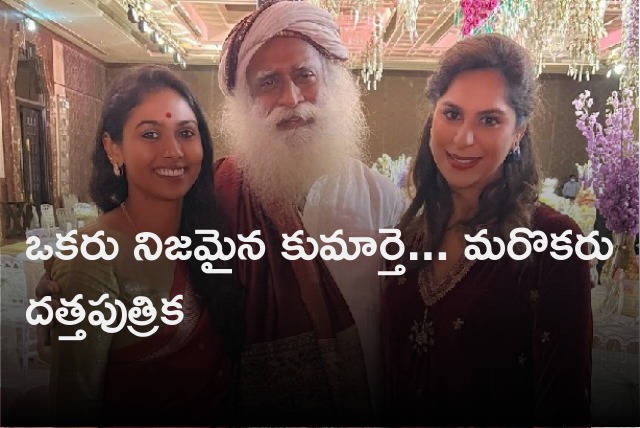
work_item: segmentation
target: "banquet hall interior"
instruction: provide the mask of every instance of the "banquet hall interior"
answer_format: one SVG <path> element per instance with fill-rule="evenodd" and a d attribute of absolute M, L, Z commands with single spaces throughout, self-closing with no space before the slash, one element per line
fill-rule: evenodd
<path fill-rule="evenodd" d="M 0 221 L 2 352 L 2 414 L 32 414 L 34 404 L 46 401 L 50 366 L 36 343 L 36 328 L 25 321 L 25 311 L 44 270 L 42 262 L 25 257 L 27 238 L 37 236 L 43 243 L 55 240 L 55 234 L 84 226 L 95 220 L 100 212 L 89 196 L 90 164 L 102 103 L 110 83 L 131 68 L 141 64 L 165 64 L 189 84 L 198 97 L 212 130 L 215 159 L 229 153 L 218 125 L 224 97 L 218 86 L 218 65 L 223 43 L 233 25 L 257 8 L 256 0 L 0 0 Z M 587 138 L 576 125 L 576 100 L 588 90 L 593 101 L 588 114 L 598 112 L 602 124 L 613 93 L 631 97 L 637 107 L 638 67 L 638 0 L 505 0 L 494 2 L 439 0 L 313 0 L 334 15 L 350 53 L 349 66 L 359 81 L 370 132 L 366 147 L 367 163 L 405 191 L 427 112 L 425 85 L 443 52 L 466 35 L 497 31 L 516 40 L 532 52 L 542 89 L 539 109 L 531 124 L 542 172 L 540 200 L 574 219 L 586 235 L 595 230 L 617 242 L 631 232 L 607 230 L 605 213 L 599 212 L 597 193 L 589 179 L 592 173 Z M 592 308 L 594 317 L 592 417 L 595 426 L 640 424 L 637 246 L 632 245 L 626 262 L 627 282 L 614 313 L 603 306 L 612 289 L 601 279 L 604 261 L 592 267 Z M 581 186 L 575 198 L 564 198 L 563 186 L 574 174 Z M 638 150 L 638 113 L 635 109 L 631 126 L 633 141 L 622 142 Z"/>

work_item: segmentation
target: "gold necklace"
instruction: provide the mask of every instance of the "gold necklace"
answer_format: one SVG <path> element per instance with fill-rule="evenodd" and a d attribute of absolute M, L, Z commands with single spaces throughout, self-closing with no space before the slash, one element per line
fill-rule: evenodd
<path fill-rule="evenodd" d="M 137 228 L 133 220 L 129 214 L 124 201 L 120 204 L 120 207 L 129 223 L 136 234 L 136 235 L 139 233 Z"/>

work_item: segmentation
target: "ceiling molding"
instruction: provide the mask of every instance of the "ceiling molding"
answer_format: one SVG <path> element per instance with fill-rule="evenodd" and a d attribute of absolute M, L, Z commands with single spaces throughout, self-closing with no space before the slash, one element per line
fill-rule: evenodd
<path fill-rule="evenodd" d="M 149 39 L 149 35 L 139 32 L 137 26 L 128 21 L 126 4 L 121 0 L 0 0 L 31 17 L 45 27 L 107 63 L 144 63 L 148 62 L 173 63 L 171 56 L 157 52 L 157 47 Z M 218 62 L 220 53 L 214 46 L 221 46 L 232 26 L 256 8 L 256 0 L 148 0 L 153 9 L 147 13 L 161 30 L 172 36 L 183 51 L 188 64 L 212 65 Z M 459 39 L 459 29 L 453 26 L 455 4 L 450 0 L 421 0 L 416 23 L 418 36 L 412 41 L 403 24 L 404 17 L 397 9 L 393 0 L 383 0 L 380 4 L 391 8 L 394 12 L 385 33 L 384 68 L 392 70 L 432 70 L 442 54 Z M 344 8 L 338 22 L 343 28 L 343 36 L 353 58 L 357 58 L 366 44 L 370 31 L 371 23 L 363 19 L 355 25 L 350 17 L 348 8 Z M 620 0 L 609 0 L 607 11 L 607 29 L 611 34 L 621 28 Z M 555 64 L 546 66 L 544 72 L 566 73 L 567 64 Z M 605 63 L 613 48 L 617 46 L 614 39 L 601 53 L 601 62 Z M 561 57 L 556 63 L 563 62 Z"/>
<path fill-rule="evenodd" d="M 91 42 L 65 25 L 50 19 L 46 16 L 23 0 L 3 0 L 10 6 L 37 22 L 39 24 L 52 31 L 53 33 L 87 51 L 88 53 L 101 58 L 107 55 L 107 53 Z"/>

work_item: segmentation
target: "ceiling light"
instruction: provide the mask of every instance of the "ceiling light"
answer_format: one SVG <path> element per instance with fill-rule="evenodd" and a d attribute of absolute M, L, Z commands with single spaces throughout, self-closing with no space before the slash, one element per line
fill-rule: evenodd
<path fill-rule="evenodd" d="M 615 65 L 614 68 L 615 73 L 619 75 L 624 71 L 625 67 L 625 65 L 621 63 L 619 63 Z"/>
<path fill-rule="evenodd" d="M 148 23 L 143 19 L 138 22 L 138 26 L 139 30 L 143 33 L 146 33 L 150 31 L 150 28 Z"/>
<path fill-rule="evenodd" d="M 27 31 L 31 32 L 35 32 L 37 28 L 35 21 L 27 17 L 25 17 L 24 20 L 25 27 Z"/>
<path fill-rule="evenodd" d="M 181 63 L 182 59 L 180 54 L 179 52 L 175 52 L 173 55 L 174 62 L 179 63 Z"/>
<path fill-rule="evenodd" d="M 156 44 L 161 44 L 165 41 L 162 40 L 162 38 L 157 30 L 154 30 L 151 34 L 151 41 Z"/>
<path fill-rule="evenodd" d="M 218 51 L 222 50 L 222 45 L 220 44 L 205 44 L 201 46 L 203 47 L 201 48 L 208 50 L 214 50 Z"/>
<path fill-rule="evenodd" d="M 143 2 L 143 9 L 146 11 L 151 11 L 152 8 L 150 3 L 148 2 Z"/>
<path fill-rule="evenodd" d="M 133 6 L 129 6 L 127 15 L 130 22 L 133 23 L 137 23 L 139 19 L 139 16 L 137 11 Z"/>

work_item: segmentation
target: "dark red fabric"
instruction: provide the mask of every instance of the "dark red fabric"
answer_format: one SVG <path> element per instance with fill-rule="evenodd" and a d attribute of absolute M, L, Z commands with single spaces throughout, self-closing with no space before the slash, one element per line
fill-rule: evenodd
<path fill-rule="evenodd" d="M 157 333 L 141 341 L 124 348 L 111 351 L 105 377 L 104 420 L 149 423 L 154 421 L 161 424 L 194 422 L 200 424 L 218 420 L 223 409 L 219 409 L 229 390 L 231 378 L 231 364 L 229 358 L 223 355 L 221 341 L 213 326 L 208 310 L 203 308 L 194 327 L 188 335 L 187 341 L 178 349 L 166 355 L 151 357 L 149 356 L 168 345 L 176 333 L 178 326 L 163 325 Z M 171 298 L 178 294 L 184 294 L 188 272 L 185 264 L 177 261 Z"/>
<path fill-rule="evenodd" d="M 223 207 L 232 237 L 247 236 L 256 230 L 262 231 L 260 237 L 266 247 L 266 254 L 258 260 L 241 260 L 235 256 L 233 268 L 245 290 L 245 346 L 240 366 L 239 415 L 242 424 L 300 425 L 357 424 L 368 420 L 370 413 L 370 403 L 363 355 L 354 321 L 348 306 L 325 264 L 321 259 L 289 261 L 282 256 L 282 234 L 290 235 L 304 228 L 295 206 L 276 206 L 264 207 L 253 195 L 244 180 L 236 158 L 230 157 L 218 162 L 214 180 L 216 198 Z"/>
<path fill-rule="evenodd" d="M 262 207 L 251 194 L 248 186 L 243 185 L 242 174 L 234 157 L 228 157 L 216 168 L 215 181 L 216 197 L 223 207 L 233 236 L 240 234 L 247 236 L 255 230 L 261 230 L 261 238 L 266 246 L 266 255 L 257 261 L 234 259 L 235 269 L 241 282 L 245 287 L 246 345 L 280 339 L 314 330 L 319 339 L 334 337 L 336 333 L 354 325 L 354 321 L 341 293 L 326 266 L 319 257 L 309 261 L 302 260 L 292 261 L 286 260 L 281 254 L 284 233 L 291 235 L 298 230 L 305 230 L 301 220 L 294 207 Z"/>
<path fill-rule="evenodd" d="M 395 278 L 386 283 L 382 306 L 382 336 L 384 353 L 387 411 L 392 424 L 421 425 L 589 425 L 592 328 L 589 269 L 588 262 L 573 256 L 565 261 L 554 260 L 548 250 L 535 256 L 531 264 L 505 257 L 497 261 L 477 261 L 461 282 L 439 301 L 429 307 L 427 319 L 432 323 L 433 343 L 422 356 L 417 354 L 409 337 L 413 323 L 422 320 L 425 307 L 419 292 L 417 270 L 407 271 L 405 283 Z M 546 206 L 540 206 L 535 212 L 534 229 L 544 231 L 550 240 L 552 232 L 559 235 L 569 228 L 575 236 L 580 231 L 573 221 Z"/>

